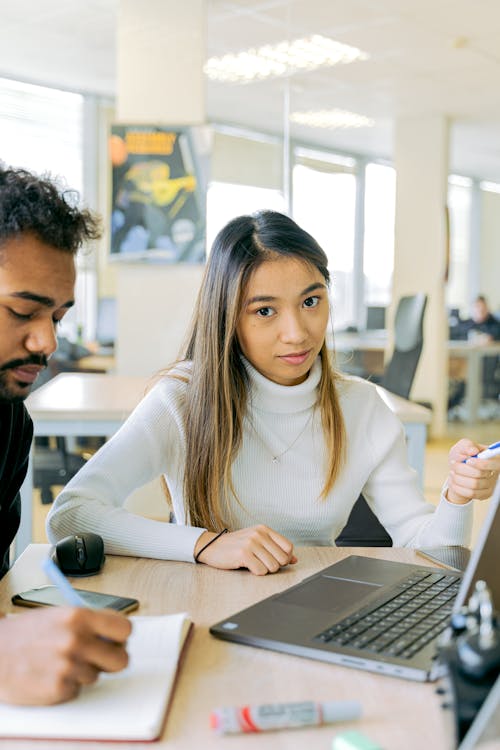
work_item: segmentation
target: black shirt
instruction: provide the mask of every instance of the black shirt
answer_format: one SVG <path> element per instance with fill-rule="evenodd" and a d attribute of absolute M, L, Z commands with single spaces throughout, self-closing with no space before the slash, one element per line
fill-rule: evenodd
<path fill-rule="evenodd" d="M 27 471 L 29 454 L 33 433 L 33 427 L 31 419 L 22 402 L 13 403 L 0 401 L 0 578 L 7 572 L 9 565 L 9 548 L 19 527 L 21 509 L 19 491 Z"/>
<path fill-rule="evenodd" d="M 461 321 L 456 325 L 450 328 L 450 339 L 459 340 L 466 340 L 470 331 L 475 331 L 487 334 L 491 336 L 493 340 L 500 341 L 500 321 L 495 318 L 492 314 L 489 314 L 487 318 L 481 323 L 476 323 L 473 319 L 469 319 Z"/>

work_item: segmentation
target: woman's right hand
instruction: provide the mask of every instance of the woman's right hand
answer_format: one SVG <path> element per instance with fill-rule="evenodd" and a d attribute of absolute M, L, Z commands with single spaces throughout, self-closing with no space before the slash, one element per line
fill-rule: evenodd
<path fill-rule="evenodd" d="M 205 549 L 198 557 L 198 561 L 213 567 L 223 569 L 231 569 L 246 568 L 256 575 L 264 575 L 277 572 L 280 568 L 297 562 L 292 543 L 279 533 L 264 525 L 258 525 L 222 535 Z M 212 532 L 206 531 L 197 540 L 194 551 L 194 557 L 212 539 L 217 535 Z"/>

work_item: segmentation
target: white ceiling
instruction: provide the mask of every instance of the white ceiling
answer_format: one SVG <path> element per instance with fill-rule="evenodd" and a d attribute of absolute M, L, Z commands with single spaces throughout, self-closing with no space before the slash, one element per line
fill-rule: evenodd
<path fill-rule="evenodd" d="M 342 108 L 376 119 L 376 127 L 369 129 L 331 131 L 292 125 L 293 137 L 338 149 L 391 157 L 395 118 L 443 114 L 452 120 L 451 170 L 500 183 L 500 0 L 207 0 L 207 55 L 218 55 L 315 33 L 326 35 L 370 53 L 370 60 L 296 75 L 290 81 L 290 110 Z M 115 82 L 115 27 L 120 0 L 0 0 L 0 76 L 113 95 Z M 244 85 L 207 84 L 207 109 L 210 120 L 251 126 L 270 133 L 282 132 L 285 81 L 275 80 Z"/>

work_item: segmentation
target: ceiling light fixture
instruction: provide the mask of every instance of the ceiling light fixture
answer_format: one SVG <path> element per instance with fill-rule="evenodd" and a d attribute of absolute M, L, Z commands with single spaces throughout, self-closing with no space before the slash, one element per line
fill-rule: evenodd
<path fill-rule="evenodd" d="M 291 121 L 301 125 L 333 129 L 340 128 L 349 128 L 372 127 L 375 125 L 375 121 L 368 117 L 344 110 L 335 109 L 329 110 L 322 110 L 299 112 L 292 113 L 290 116 Z"/>
<path fill-rule="evenodd" d="M 295 40 L 291 42 L 284 41 L 275 45 L 268 45 L 243 51 L 239 53 L 210 58 L 204 66 L 204 72 L 210 80 L 228 83 L 247 83 L 257 80 L 290 75 L 323 67 L 349 63 L 368 59 L 368 54 L 355 47 L 344 44 L 320 35 L 314 35 L 309 37 Z"/>

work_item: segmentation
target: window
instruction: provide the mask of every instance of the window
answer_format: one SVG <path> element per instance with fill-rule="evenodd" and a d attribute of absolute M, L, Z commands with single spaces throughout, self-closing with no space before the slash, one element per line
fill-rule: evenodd
<path fill-rule="evenodd" d="M 448 184 L 448 201 L 450 233 L 450 254 L 449 277 L 446 292 L 446 303 L 449 308 L 458 308 L 466 318 L 469 314 L 469 302 L 471 291 L 468 287 L 469 283 L 469 267 L 471 224 L 471 179 L 451 175 Z"/>
<path fill-rule="evenodd" d="M 81 192 L 83 188 L 83 152 L 82 147 L 83 125 L 83 96 L 50 88 L 23 83 L 0 78 L 0 127 L 1 159 L 8 165 L 26 168 L 39 174 L 49 172 L 54 176 L 62 177 L 68 186 Z"/>
<path fill-rule="evenodd" d="M 207 196 L 207 251 L 209 252 L 216 235 L 228 221 L 240 215 L 252 213 L 260 209 L 267 209 L 285 212 L 285 203 L 282 193 L 278 190 L 247 185 L 240 185 L 218 182 L 214 182 L 209 185 Z"/>
<path fill-rule="evenodd" d="M 396 175 L 393 167 L 369 162 L 366 167 L 365 176 L 364 234 L 363 268 L 364 278 L 364 299 L 366 306 L 378 306 L 385 307 L 390 303 L 392 292 L 392 280 L 394 265 L 394 235 Z"/>
<path fill-rule="evenodd" d="M 25 168 L 38 174 L 48 173 L 69 188 L 76 190 L 81 196 L 84 192 L 83 175 L 83 136 L 84 96 L 56 89 L 0 78 L 0 139 L 1 147 L 0 158 L 8 166 Z M 95 272 L 88 260 L 78 259 L 79 270 L 76 292 L 76 305 L 65 318 L 60 329 L 61 334 L 74 340 L 81 329 L 89 339 L 87 320 L 95 301 L 95 282 Z"/>
<path fill-rule="evenodd" d="M 296 162 L 293 168 L 293 219 L 317 240 L 328 256 L 330 272 L 332 279 L 333 324 L 335 328 L 343 327 L 355 320 L 354 299 L 354 238 L 356 191 L 355 160 L 296 149 Z"/>

